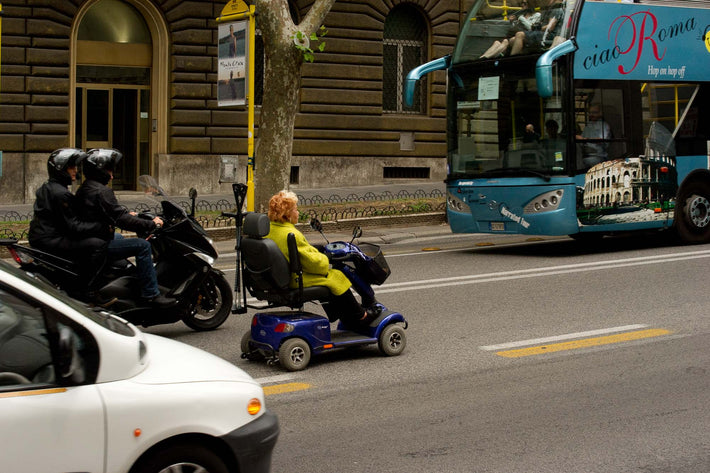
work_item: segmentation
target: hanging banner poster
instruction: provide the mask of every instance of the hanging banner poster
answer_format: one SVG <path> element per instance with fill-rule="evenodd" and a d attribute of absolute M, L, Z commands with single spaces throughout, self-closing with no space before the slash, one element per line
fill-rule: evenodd
<path fill-rule="evenodd" d="M 247 68 L 247 35 L 248 21 L 237 21 L 218 24 L 218 106 L 242 106 L 246 104 L 246 92 L 247 82 L 246 78 Z"/>

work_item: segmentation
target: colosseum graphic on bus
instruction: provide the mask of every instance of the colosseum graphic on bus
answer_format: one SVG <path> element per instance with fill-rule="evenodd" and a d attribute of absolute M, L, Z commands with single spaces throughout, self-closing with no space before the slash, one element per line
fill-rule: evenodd
<path fill-rule="evenodd" d="M 588 225 L 641 222 L 671 218 L 675 203 L 674 201 L 677 190 L 677 175 L 674 156 L 640 156 L 602 162 L 589 169 L 586 175 L 583 196 L 579 200 L 578 217 L 581 224 Z"/>

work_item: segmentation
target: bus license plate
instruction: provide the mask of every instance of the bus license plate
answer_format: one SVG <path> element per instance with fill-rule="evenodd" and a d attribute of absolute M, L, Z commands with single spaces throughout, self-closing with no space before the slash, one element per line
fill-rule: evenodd
<path fill-rule="evenodd" d="M 505 231 L 505 223 L 503 222 L 490 222 L 490 227 L 491 231 Z"/>

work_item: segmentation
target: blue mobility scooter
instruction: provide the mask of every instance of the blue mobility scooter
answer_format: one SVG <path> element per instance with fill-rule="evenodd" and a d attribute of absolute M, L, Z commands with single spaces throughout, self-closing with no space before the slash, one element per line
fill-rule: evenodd
<path fill-rule="evenodd" d="M 356 292 L 365 300 L 376 304 L 380 314 L 367 326 L 347 327 L 340 321 L 334 331 L 327 316 L 304 311 L 303 307 L 306 302 L 318 303 L 331 297 L 329 289 L 323 286 L 303 287 L 301 267 L 294 234 L 288 237 L 289 256 L 288 260 L 272 240 L 264 238 L 270 231 L 270 223 L 266 214 L 246 213 L 241 230 L 237 232 L 237 251 L 241 274 L 235 282 L 242 285 L 234 290 L 243 294 L 243 302 L 237 294 L 234 311 L 246 312 L 246 290 L 258 300 L 267 302 L 267 307 L 254 307 L 261 310 L 253 316 L 250 330 L 245 333 L 241 341 L 242 357 L 252 361 L 265 360 L 270 364 L 278 363 L 289 372 L 306 368 L 312 356 L 340 348 L 376 344 L 383 355 L 396 356 L 402 353 L 406 345 L 405 330 L 408 324 L 402 314 L 390 310 L 375 301 L 372 285 L 382 284 L 390 274 L 390 270 L 378 246 L 366 243 L 336 242 L 326 244 L 324 250 L 334 268 L 341 270 L 351 281 Z M 289 286 L 294 276 L 298 284 L 295 288 Z M 352 239 L 361 235 L 361 230 L 357 229 Z M 292 310 L 271 310 L 278 307 L 287 307 Z M 316 221 L 311 224 L 320 230 L 320 224 Z"/>

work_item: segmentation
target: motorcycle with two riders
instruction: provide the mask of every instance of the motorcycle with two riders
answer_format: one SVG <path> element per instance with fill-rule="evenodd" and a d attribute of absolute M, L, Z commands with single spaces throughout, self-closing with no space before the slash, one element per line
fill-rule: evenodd
<path fill-rule="evenodd" d="M 75 298 L 91 304 L 101 301 L 100 305 L 132 323 L 145 327 L 182 321 L 189 327 L 197 331 L 214 330 L 225 322 L 230 314 L 233 299 L 232 289 L 223 272 L 214 266 L 218 253 L 211 239 L 195 217 L 195 206 L 197 191 L 190 189 L 190 213 L 168 198 L 152 176 L 139 176 L 139 184 L 160 201 L 160 205 L 140 212 L 136 216 L 152 220 L 157 215 L 165 222 L 163 226 L 155 229 L 152 234 L 136 236 L 148 240 L 151 244 L 155 269 L 159 287 L 166 296 L 175 299 L 176 303 L 169 307 L 156 307 L 142 300 L 135 266 L 129 259 L 107 260 L 97 268 L 91 285 L 93 290 L 89 291 L 79 262 L 70 260 L 63 256 L 44 251 L 19 243 L 17 239 L 5 239 L 0 241 L 0 245 L 5 246 L 21 269 L 34 274 Z"/>

